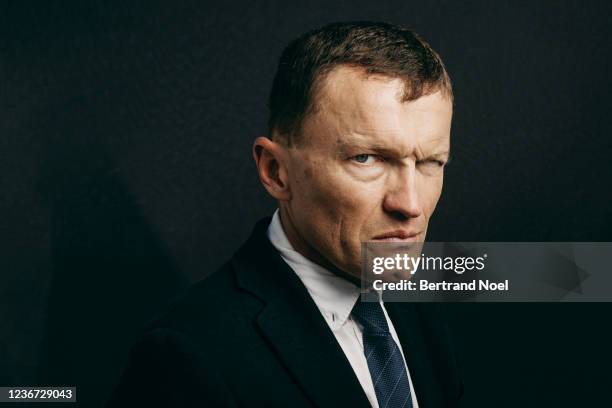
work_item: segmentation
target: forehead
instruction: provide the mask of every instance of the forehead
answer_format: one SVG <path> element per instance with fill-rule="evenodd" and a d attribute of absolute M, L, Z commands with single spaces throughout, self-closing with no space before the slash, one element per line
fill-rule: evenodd
<path fill-rule="evenodd" d="M 319 87 L 316 97 L 316 109 L 312 119 L 317 135 L 328 137 L 343 138 L 359 135 L 394 143 L 405 141 L 407 136 L 414 136 L 407 139 L 448 139 L 452 114 L 452 103 L 448 97 L 441 92 L 435 92 L 412 101 L 402 101 L 405 85 L 404 80 L 380 75 L 367 75 L 363 69 L 341 66 L 331 71 L 323 80 Z"/>

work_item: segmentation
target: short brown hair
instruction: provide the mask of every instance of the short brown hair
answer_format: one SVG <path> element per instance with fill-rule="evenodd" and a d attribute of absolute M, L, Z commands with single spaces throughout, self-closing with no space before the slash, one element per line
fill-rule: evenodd
<path fill-rule="evenodd" d="M 363 68 L 367 74 L 379 74 L 405 80 L 404 101 L 415 100 L 424 95 L 440 90 L 453 100 L 451 82 L 441 58 L 430 46 L 411 30 L 387 23 L 362 21 L 356 22 L 333 23 L 306 33 L 291 42 L 282 52 L 270 95 L 268 104 L 270 115 L 268 124 L 270 135 L 278 135 L 290 146 L 301 133 L 303 119 L 315 109 L 313 101 L 318 86 L 327 73 L 337 66 L 346 65 Z"/>

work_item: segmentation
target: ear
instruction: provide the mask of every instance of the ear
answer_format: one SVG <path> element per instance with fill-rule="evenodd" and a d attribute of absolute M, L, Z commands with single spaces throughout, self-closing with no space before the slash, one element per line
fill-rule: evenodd
<path fill-rule="evenodd" d="M 288 180 L 288 170 L 286 164 L 287 151 L 285 147 L 280 144 L 273 141 L 266 137 L 258 137 L 254 142 L 252 151 L 253 155 L 261 183 L 271 196 L 278 200 L 285 201 L 289 200 L 291 196 Z"/>

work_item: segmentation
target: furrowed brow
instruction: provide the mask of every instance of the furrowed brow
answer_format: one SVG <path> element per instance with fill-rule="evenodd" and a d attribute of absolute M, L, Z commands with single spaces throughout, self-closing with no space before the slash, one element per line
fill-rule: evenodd
<path fill-rule="evenodd" d="M 338 144 L 339 149 L 344 152 L 349 151 L 355 151 L 372 152 L 374 153 L 392 157 L 401 157 L 401 151 L 395 147 L 380 143 L 375 142 L 363 141 L 340 141 Z"/>

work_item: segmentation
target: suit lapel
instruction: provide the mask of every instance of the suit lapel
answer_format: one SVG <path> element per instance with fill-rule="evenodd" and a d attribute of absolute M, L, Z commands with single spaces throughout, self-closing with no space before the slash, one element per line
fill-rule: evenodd
<path fill-rule="evenodd" d="M 295 381 L 314 404 L 321 407 L 349 406 L 354 407 L 368 407 L 369 403 L 344 353 L 311 297 L 297 276 L 282 259 L 267 237 L 266 232 L 270 218 L 258 222 L 251 237 L 233 259 L 234 268 L 239 286 L 248 291 L 262 301 L 263 306 L 255 321 L 261 332 Z"/>
<path fill-rule="evenodd" d="M 329 328 L 320 316 L 307 317 L 300 323 L 296 324 L 297 315 L 289 314 L 281 304 L 269 305 L 259 317 L 257 321 L 265 336 L 281 358 L 295 380 L 316 405 L 322 407 L 337 407 L 341 406 L 362 407 L 370 406 L 368 401 L 350 365 L 343 352 Z"/>

